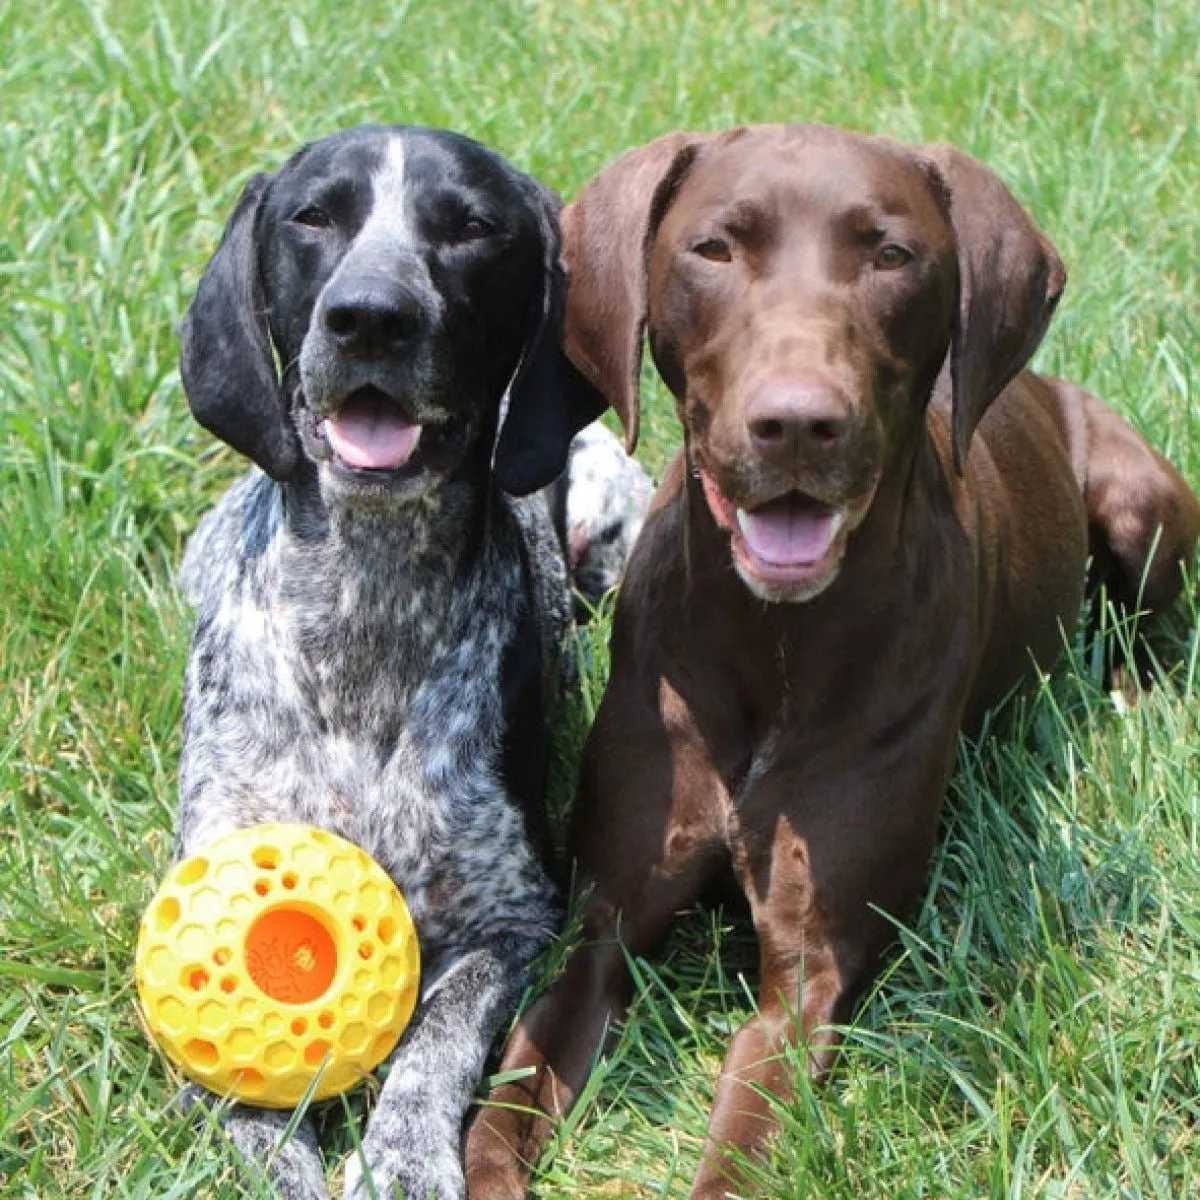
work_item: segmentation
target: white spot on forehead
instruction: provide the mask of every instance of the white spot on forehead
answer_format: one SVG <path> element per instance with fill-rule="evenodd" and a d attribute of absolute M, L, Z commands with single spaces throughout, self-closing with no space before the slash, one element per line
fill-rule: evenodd
<path fill-rule="evenodd" d="M 372 207 L 357 241 L 385 240 L 390 243 L 411 246 L 414 242 L 414 232 L 410 224 L 406 203 L 407 188 L 404 138 L 394 135 L 389 137 L 383 159 L 372 175 Z"/>

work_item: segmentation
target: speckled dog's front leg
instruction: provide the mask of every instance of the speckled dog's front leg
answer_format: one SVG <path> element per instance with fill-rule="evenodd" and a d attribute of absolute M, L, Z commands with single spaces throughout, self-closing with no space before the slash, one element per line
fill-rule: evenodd
<path fill-rule="evenodd" d="M 288 1127 L 295 1117 L 292 1111 L 262 1109 L 236 1104 L 220 1113 L 221 1128 L 243 1160 L 248 1179 L 258 1174 L 268 1179 L 278 1200 L 329 1200 L 321 1157 L 312 1124 L 307 1116 L 301 1118 L 288 1134 Z M 190 1084 L 182 1094 L 181 1103 L 186 1112 L 209 1108 L 217 1103 L 216 1096 L 199 1087 Z"/>
<path fill-rule="evenodd" d="M 421 1000 L 411 1024 L 389 1062 L 389 1072 L 359 1150 L 346 1164 L 346 1200 L 369 1200 L 368 1176 L 380 1200 L 458 1200 L 465 1195 L 461 1145 L 464 1116 L 475 1094 L 493 1038 L 516 1005 L 529 962 L 544 943 L 544 939 L 503 933 L 456 958 Z"/>

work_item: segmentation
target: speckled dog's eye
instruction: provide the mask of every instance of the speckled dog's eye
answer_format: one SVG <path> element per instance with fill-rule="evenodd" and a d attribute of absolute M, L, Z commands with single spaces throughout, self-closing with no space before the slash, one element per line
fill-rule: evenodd
<path fill-rule="evenodd" d="M 495 226 L 485 218 L 478 216 L 464 216 L 453 228 L 449 233 L 448 240 L 455 243 L 462 243 L 483 240 L 495 232 Z"/>
<path fill-rule="evenodd" d="M 880 247 L 875 255 L 874 264 L 879 270 L 893 270 L 905 265 L 913 259 L 914 255 L 909 250 L 895 243 L 887 243 Z"/>
<path fill-rule="evenodd" d="M 326 228 L 330 226 L 331 220 L 328 214 L 321 208 L 315 205 L 306 205 L 291 216 L 292 223 L 311 228 Z"/>
<path fill-rule="evenodd" d="M 486 237 L 494 232 L 494 228 L 485 218 L 473 217 L 464 223 L 461 233 L 465 240 L 474 240 Z"/>
<path fill-rule="evenodd" d="M 732 261 L 732 254 L 728 242 L 721 238 L 713 237 L 701 240 L 691 247 L 693 253 L 707 261 L 719 263 L 728 263 Z"/>

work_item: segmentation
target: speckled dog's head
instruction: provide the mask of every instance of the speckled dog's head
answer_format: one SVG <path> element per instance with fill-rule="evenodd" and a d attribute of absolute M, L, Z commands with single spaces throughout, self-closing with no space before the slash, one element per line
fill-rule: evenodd
<path fill-rule="evenodd" d="M 456 471 L 493 472 L 499 485 L 512 494 L 525 494 L 551 481 L 565 466 L 571 435 L 601 411 L 602 401 L 560 352 L 563 281 L 558 262 L 557 199 L 480 144 L 456 134 L 410 127 L 362 127 L 334 135 L 301 149 L 274 175 L 257 175 L 247 183 L 183 324 L 182 374 L 192 411 L 200 423 L 283 483 L 318 478 L 323 494 L 346 501 L 399 499 L 423 494 Z"/>

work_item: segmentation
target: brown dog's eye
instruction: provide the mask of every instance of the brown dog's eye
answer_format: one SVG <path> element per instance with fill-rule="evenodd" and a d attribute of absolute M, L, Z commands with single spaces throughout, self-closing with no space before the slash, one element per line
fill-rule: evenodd
<path fill-rule="evenodd" d="M 707 238 L 695 244 L 692 248 L 692 252 L 711 262 L 728 263 L 732 261 L 732 255 L 729 245 L 725 240 L 718 238 Z"/>
<path fill-rule="evenodd" d="M 296 224 L 311 228 L 326 228 L 332 223 L 328 214 L 322 209 L 314 205 L 309 205 L 299 210 L 292 216 L 291 221 Z"/>
<path fill-rule="evenodd" d="M 893 243 L 884 244 L 877 252 L 874 261 L 876 268 L 884 270 L 893 270 L 903 266 L 913 259 L 913 254 L 903 247 Z"/>

